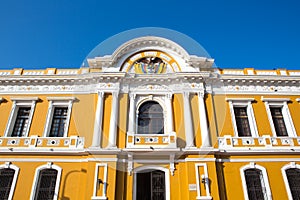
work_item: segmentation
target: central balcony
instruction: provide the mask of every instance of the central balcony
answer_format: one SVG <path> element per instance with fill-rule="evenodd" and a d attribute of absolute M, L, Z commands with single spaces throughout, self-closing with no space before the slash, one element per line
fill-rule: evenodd
<path fill-rule="evenodd" d="M 177 148 L 176 141 L 176 133 L 174 132 L 167 134 L 133 134 L 127 133 L 127 142 L 126 147 L 129 148 L 147 148 L 151 147 L 160 148 Z"/>

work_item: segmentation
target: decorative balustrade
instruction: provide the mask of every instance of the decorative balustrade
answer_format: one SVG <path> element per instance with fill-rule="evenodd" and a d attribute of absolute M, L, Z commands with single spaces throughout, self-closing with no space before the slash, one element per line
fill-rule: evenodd
<path fill-rule="evenodd" d="M 218 148 L 221 149 L 242 148 L 259 148 L 263 147 L 280 148 L 300 148 L 300 137 L 272 137 L 268 135 L 267 135 L 260 137 L 233 137 L 229 135 L 225 135 L 224 137 L 219 137 L 218 140 Z"/>
<path fill-rule="evenodd" d="M 177 147 L 176 142 L 176 133 L 173 132 L 169 134 L 133 134 L 127 133 L 127 148 L 148 148 L 152 147 L 165 148 L 175 148 Z"/>
<path fill-rule="evenodd" d="M 50 148 L 77 149 L 83 149 L 84 147 L 84 138 L 82 137 L 73 136 L 67 137 L 44 137 L 33 136 L 29 137 L 0 137 L 0 151 L 2 147 L 3 148 Z"/>

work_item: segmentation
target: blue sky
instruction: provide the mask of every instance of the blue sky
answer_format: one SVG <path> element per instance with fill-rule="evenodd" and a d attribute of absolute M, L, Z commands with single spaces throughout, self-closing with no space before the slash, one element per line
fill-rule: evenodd
<path fill-rule="evenodd" d="M 31 69 L 51 67 L 64 68 L 78 68 L 90 51 L 102 41 L 120 32 L 135 28 L 146 27 L 161 27 L 176 30 L 189 36 L 201 44 L 215 60 L 217 66 L 223 68 L 236 68 L 253 67 L 257 69 L 270 69 L 277 68 L 300 69 L 300 1 L 294 0 L 260 0 L 229 0 L 225 1 L 209 0 L 168 0 L 137 1 L 133 0 L 119 1 L 84 0 L 0 0 L 0 69 L 10 69 L 19 67 Z"/>

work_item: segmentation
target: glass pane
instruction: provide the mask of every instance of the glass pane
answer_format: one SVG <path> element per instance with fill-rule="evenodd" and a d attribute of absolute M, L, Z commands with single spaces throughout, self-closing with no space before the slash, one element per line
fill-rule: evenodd
<path fill-rule="evenodd" d="M 261 183 L 263 183 L 263 179 L 262 175 L 261 170 L 257 169 L 249 169 L 245 171 L 245 176 L 247 188 L 248 196 L 249 200 L 264 200 L 266 195 L 265 186 Z"/>
<path fill-rule="evenodd" d="M 31 108 L 29 107 L 19 107 L 17 115 L 14 126 L 11 136 L 14 137 L 21 137 L 26 135 L 27 127 L 28 127 L 29 117 L 30 112 Z"/>
<path fill-rule="evenodd" d="M 138 134 L 164 134 L 164 125 L 163 110 L 162 108 L 157 102 L 153 101 L 148 101 L 141 105 L 139 109 L 138 122 Z"/>
<path fill-rule="evenodd" d="M 236 124 L 239 138 L 240 137 L 247 137 L 251 136 L 250 126 L 249 123 L 247 113 L 247 108 L 245 107 L 235 107 L 234 109 Z"/>
<path fill-rule="evenodd" d="M 282 108 L 280 107 L 271 107 L 270 109 L 274 125 L 277 136 L 288 136 L 288 135 L 284 120 L 282 113 Z"/>
<path fill-rule="evenodd" d="M 67 117 L 68 109 L 67 107 L 55 107 L 54 110 L 53 114 L 52 123 L 49 135 L 49 137 L 63 137 L 64 135 L 65 128 L 66 122 Z"/>

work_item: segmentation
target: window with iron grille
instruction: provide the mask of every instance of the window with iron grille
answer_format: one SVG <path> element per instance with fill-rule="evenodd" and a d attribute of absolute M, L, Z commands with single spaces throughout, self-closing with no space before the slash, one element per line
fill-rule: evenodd
<path fill-rule="evenodd" d="M 147 101 L 140 106 L 138 116 L 138 134 L 164 134 L 164 123 L 163 110 L 161 106 L 157 102 L 153 101 Z"/>
<path fill-rule="evenodd" d="M 13 129 L 11 135 L 13 137 L 19 137 L 26 136 L 26 134 L 28 127 L 29 121 L 29 117 L 31 109 L 30 107 L 19 107 L 18 110 L 16 118 Z"/>
<path fill-rule="evenodd" d="M 300 200 L 300 169 L 296 168 L 290 168 L 286 170 L 286 174 L 288 181 L 289 186 L 293 199 L 294 200 Z"/>
<path fill-rule="evenodd" d="M 55 194 L 55 190 L 57 177 L 58 171 L 54 169 L 44 169 L 39 172 L 39 175 L 35 192 L 35 195 L 34 200 L 53 200 Z"/>
<path fill-rule="evenodd" d="M 284 118 L 282 112 L 282 108 L 280 107 L 270 107 L 270 109 L 276 133 L 277 136 L 288 136 L 288 134 L 285 123 Z"/>
<path fill-rule="evenodd" d="M 248 169 L 244 171 L 247 189 L 248 197 L 249 200 L 262 200 L 267 199 L 267 197 L 265 185 L 263 181 L 263 176 L 261 170 L 257 169 Z"/>
<path fill-rule="evenodd" d="M 66 127 L 66 123 L 68 112 L 68 107 L 55 107 L 54 110 L 52 120 L 51 127 L 49 135 L 49 137 L 63 137 L 65 132 Z"/>
<path fill-rule="evenodd" d="M 2 168 L 4 169 L 0 169 L 0 199 L 3 200 L 7 200 L 9 197 L 9 193 L 10 195 L 13 179 L 15 174 L 15 170 L 10 168 Z"/>
<path fill-rule="evenodd" d="M 247 107 L 234 107 L 234 111 L 236 123 L 238 134 L 238 136 L 242 137 L 246 137 L 251 136 L 251 132 L 249 123 L 248 118 L 247 111 Z"/>

